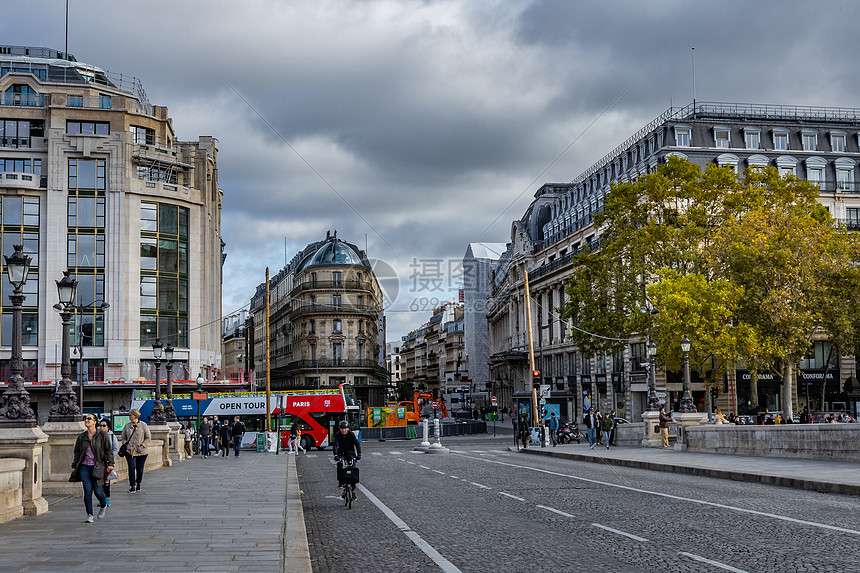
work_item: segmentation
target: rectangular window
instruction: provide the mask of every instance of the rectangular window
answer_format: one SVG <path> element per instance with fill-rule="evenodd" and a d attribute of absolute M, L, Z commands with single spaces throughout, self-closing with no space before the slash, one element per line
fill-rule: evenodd
<path fill-rule="evenodd" d="M 83 107 L 83 96 L 79 95 L 68 95 L 67 102 L 69 107 Z"/>
<path fill-rule="evenodd" d="M 99 108 L 104 109 L 111 109 L 111 96 L 107 95 L 99 95 Z"/>
<path fill-rule="evenodd" d="M 576 375 L 576 354 L 572 352 L 568 354 L 568 375 Z"/>
<path fill-rule="evenodd" d="M 158 229 L 157 225 L 158 217 L 158 208 L 156 203 L 141 203 L 141 231 L 157 231 Z"/>
<path fill-rule="evenodd" d="M 66 133 L 72 135 L 110 135 L 109 122 L 79 121 L 75 120 L 67 120 L 67 129 Z"/>
<path fill-rule="evenodd" d="M 335 333 L 341 333 L 342 331 L 342 321 L 340 320 L 333 320 L 332 323 L 332 332 Z"/>
<path fill-rule="evenodd" d="M 842 191 L 851 190 L 852 188 L 852 170 L 848 169 L 843 169 L 841 168 L 836 170 L 837 180 L 837 188 Z"/>
<path fill-rule="evenodd" d="M 332 343 L 332 356 L 333 360 L 337 361 L 342 360 L 343 356 L 342 355 L 342 343 Z"/>
<path fill-rule="evenodd" d="M 100 190 L 106 190 L 106 173 L 105 168 L 106 164 L 105 160 L 70 159 L 68 163 L 68 186 L 69 190 L 77 189 Z"/>
<path fill-rule="evenodd" d="M 730 131 L 727 129 L 718 128 L 720 129 L 715 129 L 715 146 L 719 148 L 730 148 Z"/>
<path fill-rule="evenodd" d="M 774 150 L 788 150 L 788 134 L 784 132 L 774 132 L 773 136 L 774 142 Z"/>
<path fill-rule="evenodd" d="M 817 134 L 813 133 L 802 133 L 802 145 L 804 151 L 818 151 L 817 142 Z"/>
<path fill-rule="evenodd" d="M 833 152 L 846 152 L 846 136 L 842 134 L 831 134 L 831 144 Z"/>
<path fill-rule="evenodd" d="M 141 248 L 140 252 L 141 256 L 141 263 L 140 268 L 143 270 L 157 270 L 157 239 L 153 238 L 149 238 L 141 237 Z"/>
<path fill-rule="evenodd" d="M 824 185 L 823 168 L 815 168 L 808 168 L 807 171 L 808 177 L 808 181 L 823 190 Z"/>
<path fill-rule="evenodd" d="M 130 125 L 130 131 L 132 138 L 132 143 L 143 145 L 153 145 L 155 140 L 155 130 L 139 126 Z"/>
<path fill-rule="evenodd" d="M 342 273 L 339 271 L 333 271 L 332 274 L 332 278 L 333 286 L 338 287 L 342 286 L 341 285 L 342 277 Z"/>
<path fill-rule="evenodd" d="M 556 366 L 555 368 L 556 376 L 564 376 L 564 355 L 559 353 L 556 357 Z"/>
<path fill-rule="evenodd" d="M 754 132 L 745 132 L 745 147 L 748 149 L 760 149 L 760 132 L 756 131 Z"/>
<path fill-rule="evenodd" d="M 591 362 L 590 358 L 583 357 L 582 364 L 582 374 L 585 375 L 590 375 L 591 373 Z"/>
<path fill-rule="evenodd" d="M 847 225 L 849 230 L 857 231 L 860 230 L 860 208 L 847 208 L 846 212 L 847 216 Z"/>
<path fill-rule="evenodd" d="M 157 309 L 157 297 L 158 293 L 157 288 L 157 278 L 152 276 L 141 276 L 140 297 L 140 308 Z"/>
<path fill-rule="evenodd" d="M 342 296 L 340 295 L 332 295 L 332 305 L 334 309 L 340 309 L 342 304 Z"/>
<path fill-rule="evenodd" d="M 686 147 L 690 146 L 690 130 L 686 128 L 675 128 L 676 146 Z M 644 152 L 643 155 L 644 158 Z"/>

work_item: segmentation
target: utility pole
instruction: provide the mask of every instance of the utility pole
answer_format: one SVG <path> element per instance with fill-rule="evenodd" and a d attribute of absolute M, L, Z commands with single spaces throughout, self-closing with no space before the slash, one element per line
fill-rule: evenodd
<path fill-rule="evenodd" d="M 528 274 L 527 270 L 524 270 L 524 283 L 526 302 L 526 315 L 528 343 L 530 367 L 530 374 L 536 370 L 534 352 L 534 348 L 532 332 L 531 303 Z M 532 383 L 532 422 L 534 427 L 538 427 L 538 410 L 537 389 Z"/>
<path fill-rule="evenodd" d="M 265 331 L 266 335 L 266 436 L 271 430 L 271 419 L 270 396 L 271 389 L 270 386 L 270 301 L 269 278 L 269 268 L 266 266 L 266 299 L 265 303 L 266 325 Z"/>

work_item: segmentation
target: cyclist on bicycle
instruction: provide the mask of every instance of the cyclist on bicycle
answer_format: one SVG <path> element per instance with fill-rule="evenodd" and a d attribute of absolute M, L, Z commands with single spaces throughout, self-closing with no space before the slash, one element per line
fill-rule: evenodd
<path fill-rule="evenodd" d="M 354 433 L 349 430 L 349 426 L 348 421 L 344 420 L 339 423 L 339 431 L 335 436 L 332 443 L 333 447 L 334 458 L 337 463 L 338 469 L 342 467 L 344 462 L 348 462 L 354 459 L 361 460 L 361 446 Z M 339 486 L 344 485 L 339 482 Z"/>

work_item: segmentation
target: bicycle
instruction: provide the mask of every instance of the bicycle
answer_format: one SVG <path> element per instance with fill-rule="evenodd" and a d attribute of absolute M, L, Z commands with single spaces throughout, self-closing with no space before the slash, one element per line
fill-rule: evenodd
<path fill-rule="evenodd" d="M 345 460 L 338 458 L 338 481 L 342 486 L 342 490 L 341 497 L 344 501 L 344 506 L 351 510 L 352 502 L 356 499 L 355 486 L 359 481 L 359 471 L 357 465 L 357 458 L 353 458 L 349 460 Z"/>

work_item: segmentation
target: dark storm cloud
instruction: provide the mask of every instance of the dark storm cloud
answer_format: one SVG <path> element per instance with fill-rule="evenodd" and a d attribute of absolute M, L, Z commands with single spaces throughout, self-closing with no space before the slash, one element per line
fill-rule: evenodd
<path fill-rule="evenodd" d="M 141 3 L 71 0 L 69 47 L 79 60 L 141 79 L 152 103 L 167 106 L 180 139 L 209 135 L 219 138 L 219 180 L 224 192 L 223 233 L 228 255 L 225 271 L 224 308 L 227 313 L 247 302 L 268 266 L 273 273 L 283 266 L 285 237 L 288 257 L 332 229 L 363 248 L 366 234 L 369 256 L 390 261 L 399 272 L 406 294 L 413 260 L 460 260 L 470 241 L 508 242 L 512 219 L 519 219 L 542 182 L 570 180 L 671 105 L 687 105 L 692 97 L 691 47 L 696 47 L 696 93 L 699 100 L 856 107 L 860 79 L 853 66 L 860 42 L 854 28 L 860 10 L 853 2 L 749 1 L 698 2 L 690 1 L 397 1 L 152 1 Z M 45 0 L 4 6 L 0 35 L 4 43 L 63 48 L 65 1 Z M 396 338 L 428 317 L 428 312 L 410 315 L 405 297 L 389 315 L 389 338 Z"/>

